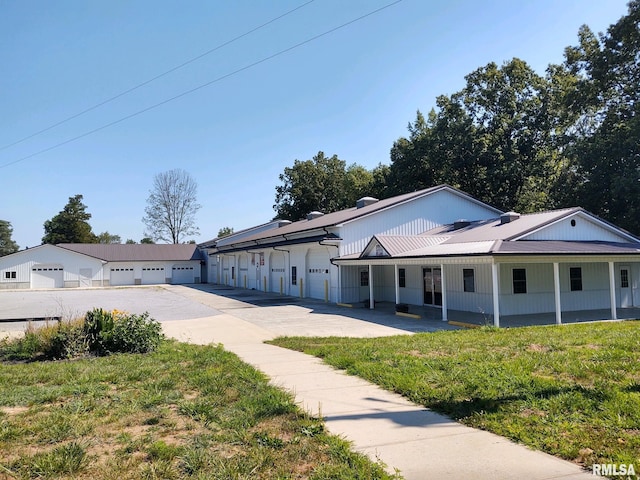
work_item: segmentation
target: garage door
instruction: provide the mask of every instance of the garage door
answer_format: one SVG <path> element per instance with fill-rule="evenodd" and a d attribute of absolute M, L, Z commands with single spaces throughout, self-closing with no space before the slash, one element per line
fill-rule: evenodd
<path fill-rule="evenodd" d="M 248 256 L 245 254 L 241 254 L 239 257 L 239 276 L 238 280 L 236 284 L 244 288 L 247 288 L 249 284 L 249 280 L 248 273 L 249 273 L 248 266 Z"/>
<path fill-rule="evenodd" d="M 157 284 L 161 284 L 166 283 L 165 272 L 164 266 L 144 266 L 142 270 L 142 278 L 141 283 L 147 285 Z"/>
<path fill-rule="evenodd" d="M 133 267 L 124 267 L 120 268 L 110 268 L 110 286 L 129 285 L 134 285 L 134 271 Z"/>
<path fill-rule="evenodd" d="M 31 288 L 60 288 L 64 286 L 64 273 L 62 265 L 41 265 L 35 265 L 32 267 L 31 278 Z"/>
<path fill-rule="evenodd" d="M 172 268 L 172 284 L 181 284 L 194 283 L 194 267 L 190 265 L 174 265 Z"/>
<path fill-rule="evenodd" d="M 271 292 L 284 293 L 284 289 L 287 287 L 284 279 L 285 275 L 285 260 L 284 253 L 279 252 L 271 253 L 270 262 L 270 277 L 269 288 Z"/>
<path fill-rule="evenodd" d="M 321 299 L 325 299 L 325 280 L 329 286 L 329 283 L 331 266 L 326 249 L 317 249 L 313 250 L 310 250 L 307 255 L 307 281 L 309 296 L 312 298 Z"/>

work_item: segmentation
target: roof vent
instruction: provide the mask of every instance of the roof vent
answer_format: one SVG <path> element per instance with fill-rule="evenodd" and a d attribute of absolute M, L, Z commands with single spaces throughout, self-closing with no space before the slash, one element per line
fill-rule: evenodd
<path fill-rule="evenodd" d="M 500 216 L 500 223 L 503 224 L 510 223 L 520 218 L 520 214 L 516 212 L 511 211 L 506 213 L 505 213 Z"/>
<path fill-rule="evenodd" d="M 284 226 L 288 225 L 292 223 L 290 220 L 280 220 L 278 223 L 278 228 L 280 228 Z"/>
<path fill-rule="evenodd" d="M 376 203 L 380 200 L 373 197 L 363 197 L 356 201 L 356 207 L 357 209 L 371 205 Z"/>
<path fill-rule="evenodd" d="M 324 215 L 324 213 L 317 211 L 313 211 L 309 213 L 308 213 L 306 218 L 308 219 L 306 220 L 312 220 L 320 217 Z"/>
<path fill-rule="evenodd" d="M 458 219 L 460 220 L 456 220 L 453 224 L 453 230 L 457 230 L 468 226 L 472 223 L 468 220 L 464 219 Z"/>

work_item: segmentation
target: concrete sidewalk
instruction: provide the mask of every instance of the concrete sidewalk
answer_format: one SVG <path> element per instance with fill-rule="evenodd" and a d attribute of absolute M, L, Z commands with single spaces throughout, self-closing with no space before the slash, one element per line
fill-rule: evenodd
<path fill-rule="evenodd" d="M 293 392 L 299 405 L 310 413 L 324 417 L 328 430 L 353 442 L 354 448 L 386 464 L 391 473 L 396 469 L 408 480 L 473 478 L 483 480 L 517 479 L 546 480 L 554 479 L 573 480 L 594 478 L 577 465 L 514 443 L 496 435 L 467 427 L 417 405 L 356 377 L 349 376 L 326 365 L 316 358 L 300 353 L 262 343 L 277 336 L 273 332 L 225 312 L 221 315 L 191 320 L 169 321 L 162 323 L 166 334 L 183 341 L 201 344 L 218 343 L 270 377 L 273 384 Z"/>

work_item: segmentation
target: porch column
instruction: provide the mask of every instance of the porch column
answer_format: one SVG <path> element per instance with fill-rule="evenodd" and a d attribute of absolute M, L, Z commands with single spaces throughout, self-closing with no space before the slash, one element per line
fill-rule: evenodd
<path fill-rule="evenodd" d="M 447 301 L 447 297 L 446 278 L 444 264 L 440 264 L 441 275 L 441 279 L 442 311 L 442 321 L 448 321 Z"/>
<path fill-rule="evenodd" d="M 500 326 L 499 321 L 499 264 L 493 263 L 492 266 L 492 276 L 493 298 L 493 304 L 494 324 L 495 328 Z"/>
<path fill-rule="evenodd" d="M 558 325 L 562 323 L 561 314 L 561 302 L 560 291 L 559 268 L 559 262 L 553 262 L 554 282 L 555 305 L 556 323 Z"/>
<path fill-rule="evenodd" d="M 617 319 L 616 299 L 615 292 L 615 277 L 614 262 L 608 262 L 609 270 L 609 281 L 611 309 L 611 315 L 613 320 Z"/>
<path fill-rule="evenodd" d="M 399 284 L 399 268 L 397 264 L 394 265 L 395 281 L 395 303 L 397 306 L 400 302 L 400 298 L 399 300 L 400 295 Z"/>
<path fill-rule="evenodd" d="M 369 306 L 370 309 L 374 309 L 375 305 L 374 302 L 374 298 L 373 277 L 373 267 L 372 265 L 368 265 L 369 279 L 369 294 L 370 298 L 369 301 L 370 305 Z"/>

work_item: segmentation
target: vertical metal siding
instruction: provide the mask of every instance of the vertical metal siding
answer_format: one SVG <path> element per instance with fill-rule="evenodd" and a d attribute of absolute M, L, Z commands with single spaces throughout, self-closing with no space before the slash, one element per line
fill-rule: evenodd
<path fill-rule="evenodd" d="M 626 242 L 628 240 L 612 232 L 581 216 L 575 216 L 572 218 L 563 220 L 526 237 L 527 240 L 553 240 L 576 241 L 599 241 Z M 575 222 L 575 226 L 570 225 L 573 219 Z"/>

